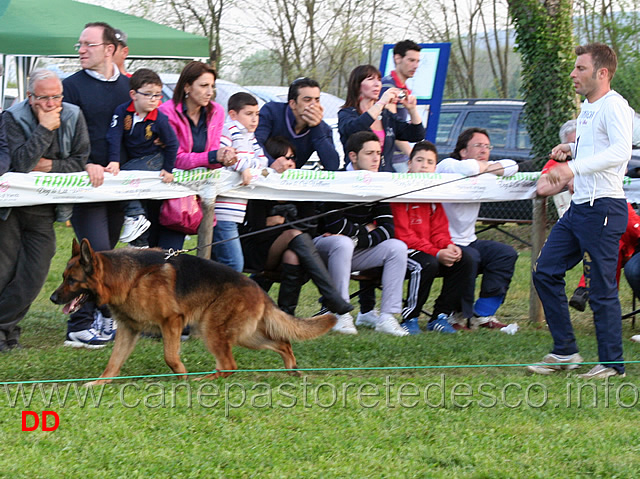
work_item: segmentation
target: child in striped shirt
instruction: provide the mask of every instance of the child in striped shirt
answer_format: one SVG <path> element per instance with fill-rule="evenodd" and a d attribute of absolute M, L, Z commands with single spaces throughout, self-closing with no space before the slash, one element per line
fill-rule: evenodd
<path fill-rule="evenodd" d="M 238 160 L 234 165 L 226 167 L 231 170 L 241 172 L 243 185 L 248 185 L 252 179 L 251 168 L 262 168 L 267 167 L 268 161 L 254 134 L 259 122 L 259 107 L 256 99 L 250 93 L 240 92 L 230 96 L 228 103 L 228 110 L 230 121 L 226 123 L 223 129 L 221 139 L 221 146 L 230 146 L 235 148 Z M 238 224 L 243 222 L 246 210 L 247 200 L 222 196 L 218 196 L 215 206 L 215 213 L 217 221 L 213 235 L 214 244 L 226 240 L 225 242 L 213 246 L 213 253 L 216 261 L 227 265 L 238 271 L 242 271 L 244 266 L 244 259 L 240 241 L 238 237 Z"/>

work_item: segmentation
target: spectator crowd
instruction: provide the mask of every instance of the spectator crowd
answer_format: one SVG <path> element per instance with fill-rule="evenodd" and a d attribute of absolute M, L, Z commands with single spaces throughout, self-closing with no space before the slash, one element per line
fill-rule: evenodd
<path fill-rule="evenodd" d="M 331 127 L 325 121 L 318 82 L 305 76 L 290 83 L 287 102 L 270 102 L 261 107 L 249 93 L 237 93 L 227 101 L 228 118 L 215 99 L 216 70 L 197 60 L 184 66 L 170 100 L 162 103 L 162 81 L 154 71 L 144 68 L 127 74 L 123 62 L 129 52 L 125 33 L 101 22 L 87 23 L 76 44 L 81 70 L 61 81 L 52 70 L 35 70 L 29 77 L 27 99 L 2 112 L 0 135 L 0 172 L 87 172 L 93 187 L 100 188 L 105 174 L 118 175 L 121 170 L 156 171 L 163 182 L 172 182 L 174 169 L 223 168 L 238 172 L 242 185 L 250 185 L 256 171 L 268 169 L 278 173 L 303 166 L 315 152 L 323 169 L 381 172 L 514 175 L 519 165 L 510 159 L 492 160 L 490 133 L 479 127 L 463 131 L 451 156 L 439 162 L 436 147 L 427 140 L 415 96 L 406 85 L 419 66 L 421 46 L 410 40 L 400 41 L 393 50 L 395 69 L 385 78 L 374 65 L 359 65 L 350 74 L 345 103 L 337 116 L 341 145 L 334 145 Z M 478 239 L 475 232 L 480 203 L 378 203 L 357 204 L 237 199 L 221 196 L 216 199 L 212 259 L 249 275 L 267 291 L 279 281 L 278 307 L 294 316 L 302 286 L 310 279 L 319 292 L 319 307 L 337 315 L 336 333 L 357 334 L 359 326 L 399 337 L 427 331 L 448 334 L 476 328 L 500 329 L 506 326 L 497 317 L 514 273 L 517 253 L 510 245 Z M 546 374 L 581 363 L 571 332 L 564 286 L 564 271 L 582 259 L 587 273 L 580 286 L 593 306 L 602 364 L 591 376 L 624 374 L 624 366 L 610 363 L 621 359 L 620 311 L 615 282 L 623 262 L 611 261 L 628 219 L 621 180 L 630 148 L 630 110 L 625 100 L 607 87 L 616 68 L 608 47 L 589 45 L 578 50 L 573 84 L 588 99 L 569 139 L 565 130 L 539 185 L 539 194 L 558 194 L 567 187 L 574 191 L 574 201 L 553 231 L 534 271 L 535 285 L 544 302 L 555 349 L 531 371 Z M 0 208 L 0 352 L 19 348 L 20 322 L 43 286 L 55 248 L 54 221 L 70 219 L 78 241 L 87 238 L 96 251 L 112 250 L 119 240 L 132 248 L 183 249 L 185 230 L 166 223 L 166 207 L 161 200 L 130 201 Z M 88 301 L 68 317 L 65 346 L 103 349 L 118 333 L 108 307 Z M 634 215 L 624 261 L 633 255 L 640 236 Z M 432 312 L 424 311 L 435 277 L 444 278 Z M 354 277 L 360 281 L 359 312 L 355 317 L 349 286 Z M 592 234 L 599 222 L 607 241 L 598 241 Z M 344 148 L 344 167 L 335 147 Z M 558 256 L 565 254 L 566 260 L 558 270 Z M 377 306 L 375 286 L 382 288 Z M 590 157 L 602 158 L 594 167 Z M 632 285 L 640 283 L 630 272 Z"/>

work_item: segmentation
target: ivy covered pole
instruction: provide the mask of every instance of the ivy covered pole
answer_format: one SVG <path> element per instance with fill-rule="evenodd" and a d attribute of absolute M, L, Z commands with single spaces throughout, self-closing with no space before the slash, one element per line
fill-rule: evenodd
<path fill-rule="evenodd" d="M 561 125 L 575 115 L 575 96 L 569 75 L 572 70 L 575 59 L 572 32 L 573 27 L 571 18 L 572 0 L 509 0 L 509 6 L 516 32 L 516 48 L 521 56 L 522 68 L 521 77 L 523 95 L 525 102 L 524 115 L 532 143 L 532 155 L 537 160 L 535 167 L 541 167 L 546 161 L 551 148 L 559 143 L 558 131 Z"/>
<path fill-rule="evenodd" d="M 552 148 L 559 143 L 558 131 L 562 124 L 575 115 L 575 96 L 569 75 L 575 60 L 572 37 L 571 0 L 509 0 L 510 13 L 515 27 L 517 51 L 521 54 L 522 67 L 521 80 L 524 99 L 526 103 L 524 110 L 524 117 L 532 142 L 532 156 L 536 160 L 532 169 L 539 170 L 546 161 Z M 535 268 L 535 262 L 546 237 L 546 198 L 536 198 L 533 202 L 532 250 L 531 254 L 532 268 Z M 530 287 L 529 317 L 532 322 L 542 322 L 544 318 L 542 307 L 532 283 Z"/>

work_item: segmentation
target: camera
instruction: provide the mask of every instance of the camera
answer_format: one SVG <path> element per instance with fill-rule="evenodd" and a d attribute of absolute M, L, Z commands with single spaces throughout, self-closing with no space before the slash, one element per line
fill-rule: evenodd
<path fill-rule="evenodd" d="M 401 90 L 397 97 L 398 100 L 404 100 L 407 96 L 407 92 L 405 90 Z"/>

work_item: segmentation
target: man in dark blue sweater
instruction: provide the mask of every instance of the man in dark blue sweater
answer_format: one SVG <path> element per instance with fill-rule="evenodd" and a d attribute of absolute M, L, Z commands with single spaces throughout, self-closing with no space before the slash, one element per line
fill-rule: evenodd
<path fill-rule="evenodd" d="M 325 170 L 335 171 L 339 169 L 340 159 L 334 145 L 331 127 L 323 119 L 324 110 L 320 102 L 320 88 L 317 82 L 309 78 L 299 78 L 290 84 L 288 96 L 288 103 L 270 102 L 264 105 L 260 111 L 259 123 L 255 133 L 256 138 L 265 151 L 270 166 L 281 174 L 287 168 L 301 168 L 307 161 L 314 151 L 317 151 L 321 163 Z M 295 162 L 284 157 L 272 158 L 267 152 L 265 146 L 268 139 L 275 136 L 281 136 L 287 139 L 295 146 L 296 156 Z"/>
<path fill-rule="evenodd" d="M 63 81 L 65 101 L 80 106 L 86 120 L 91 144 L 91 153 L 86 168 L 93 186 L 98 187 L 103 184 L 104 172 L 114 173 L 113 167 L 109 167 L 106 136 L 114 109 L 129 98 L 129 79 L 122 75 L 113 63 L 112 59 L 118 43 L 114 29 L 106 23 L 96 22 L 86 25 L 76 45 L 79 55 L 80 63 L 83 69 Z M 88 238 L 96 252 L 113 249 L 117 243 L 124 218 L 121 202 L 101 202 L 103 203 L 75 204 L 71 222 L 78 239 Z M 104 347 L 114 336 L 114 324 L 106 307 L 97 310 L 93 302 L 87 302 L 79 311 L 70 316 L 65 345 L 93 349 Z"/>

